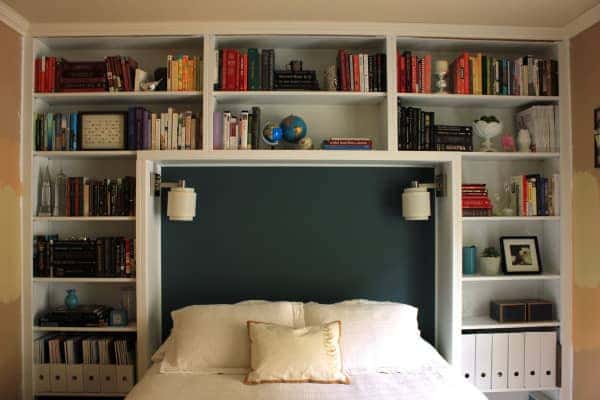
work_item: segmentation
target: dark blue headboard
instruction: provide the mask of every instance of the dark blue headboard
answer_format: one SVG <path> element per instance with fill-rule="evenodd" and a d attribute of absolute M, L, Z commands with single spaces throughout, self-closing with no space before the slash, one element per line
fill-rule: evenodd
<path fill-rule="evenodd" d="M 171 327 L 170 311 L 191 304 L 232 303 L 248 299 L 311 301 L 326 303 L 355 298 L 398 301 L 419 307 L 419 321 L 424 338 L 434 343 L 435 225 L 433 218 L 426 222 L 405 222 L 401 214 L 401 193 L 411 180 L 432 181 L 435 175 L 432 168 L 352 167 L 171 167 L 162 169 L 163 181 L 183 179 L 197 191 L 197 218 L 193 223 L 169 222 L 166 217 L 166 196 L 163 196 L 162 243 L 162 302 L 163 336 L 167 336 Z"/>

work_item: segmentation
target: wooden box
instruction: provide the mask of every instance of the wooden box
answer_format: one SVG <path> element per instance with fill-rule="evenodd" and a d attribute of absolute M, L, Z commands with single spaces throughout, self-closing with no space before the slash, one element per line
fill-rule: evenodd
<path fill-rule="evenodd" d="M 490 317 L 495 320 L 502 323 L 519 322 L 523 322 L 527 321 L 527 305 L 524 301 L 512 300 L 499 300 L 490 302 Z"/>

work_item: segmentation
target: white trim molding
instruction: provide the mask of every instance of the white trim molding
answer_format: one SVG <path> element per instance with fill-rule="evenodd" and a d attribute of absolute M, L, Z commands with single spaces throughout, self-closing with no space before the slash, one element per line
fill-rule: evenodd
<path fill-rule="evenodd" d="M 0 21 L 21 35 L 25 36 L 28 33 L 30 25 L 29 21 L 24 17 L 7 4 L 0 0 Z"/>
<path fill-rule="evenodd" d="M 569 23 L 564 27 L 564 34 L 566 39 L 570 39 L 599 22 L 600 22 L 600 4 L 598 4 L 581 15 Z"/>

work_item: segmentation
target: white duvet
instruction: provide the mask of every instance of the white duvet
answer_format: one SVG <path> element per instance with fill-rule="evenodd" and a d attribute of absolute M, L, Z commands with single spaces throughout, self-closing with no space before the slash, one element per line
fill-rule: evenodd
<path fill-rule="evenodd" d="M 244 375 L 201 375 L 172 373 L 160 374 L 160 363 L 154 364 L 125 400 L 401 400 L 486 400 L 486 397 L 449 366 L 432 348 L 425 353 L 419 364 L 401 371 L 386 373 L 368 373 L 350 376 L 350 384 L 278 383 L 273 384 L 247 385 L 243 383 Z"/>

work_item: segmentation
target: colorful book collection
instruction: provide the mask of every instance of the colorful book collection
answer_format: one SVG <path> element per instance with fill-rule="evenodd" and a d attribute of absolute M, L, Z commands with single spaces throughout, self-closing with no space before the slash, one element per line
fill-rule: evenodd
<path fill-rule="evenodd" d="M 99 335 L 82 335 L 48 334 L 34 340 L 34 362 L 36 365 L 43 364 L 99 364 L 106 365 L 110 364 L 121 365 L 133 365 L 135 362 L 135 344 L 133 338 L 125 335 L 97 336 Z"/>
<path fill-rule="evenodd" d="M 372 54 L 353 54 L 342 48 L 338 53 L 337 60 L 338 90 L 343 91 L 370 92 L 383 92 L 387 90 L 386 59 L 386 54 L 382 53 Z"/>
<path fill-rule="evenodd" d="M 202 149 L 202 137 L 201 120 L 200 116 L 195 114 L 191 111 L 177 111 L 170 107 L 168 108 L 167 112 L 159 113 L 153 113 L 142 107 L 130 107 L 128 110 L 128 115 L 127 119 L 128 123 L 126 143 L 129 150 L 181 150 Z"/>
<path fill-rule="evenodd" d="M 114 179 L 91 179 L 87 177 L 67 177 L 60 172 L 52 181 L 53 186 L 50 206 L 52 210 L 52 215 L 42 215 L 38 212 L 38 216 L 64 216 L 68 217 L 83 216 L 135 216 L 135 177 L 126 177 Z"/>
<path fill-rule="evenodd" d="M 260 50 L 255 48 L 241 49 L 225 48 L 217 51 L 218 81 L 215 90 L 230 91 L 267 90 L 275 90 L 275 54 L 273 49 L 264 49 Z"/>
<path fill-rule="evenodd" d="M 34 113 L 34 139 L 36 151 L 76 151 L 81 149 L 81 141 L 79 125 L 80 125 L 79 116 L 78 112 L 68 112 L 64 113 Z"/>
<path fill-rule="evenodd" d="M 373 143 L 372 139 L 368 138 L 364 138 L 356 137 L 358 138 L 348 137 L 334 137 L 329 139 L 323 140 L 321 148 L 325 150 L 373 150 Z"/>
<path fill-rule="evenodd" d="M 493 206 L 491 201 L 488 196 L 488 192 L 486 184 L 462 184 L 462 205 L 463 217 L 470 217 L 491 216 L 492 214 Z"/>
<path fill-rule="evenodd" d="M 549 152 L 556 151 L 560 148 L 559 137 L 559 110 L 558 105 L 535 105 L 517 113 L 516 117 L 518 129 L 527 129 L 531 136 L 532 141 L 531 150 L 535 152 Z"/>
<path fill-rule="evenodd" d="M 186 54 L 177 56 L 169 55 L 167 57 L 167 80 L 166 85 L 167 91 L 197 91 L 202 90 L 203 72 L 203 63 L 199 56 L 185 55 Z"/>
<path fill-rule="evenodd" d="M 260 121 L 261 111 L 260 107 L 252 107 L 250 111 L 241 111 L 239 115 L 234 115 L 229 111 L 216 111 L 213 115 L 213 149 L 218 150 L 239 150 L 258 149 L 259 147 L 262 133 L 260 129 L 261 123 Z"/>
<path fill-rule="evenodd" d="M 464 52 L 449 64 L 449 69 L 447 77 L 450 92 L 456 94 L 489 95 L 538 96 L 558 96 L 558 64 L 556 60 L 545 59 L 529 55 L 515 59 L 505 58 L 499 58 L 478 53 L 472 53 Z M 403 52 L 399 51 L 397 60 L 398 82 L 398 91 L 402 93 L 431 93 L 432 67 L 432 56 L 428 54 L 421 57 L 413 55 L 410 51 Z"/>
<path fill-rule="evenodd" d="M 521 216 L 558 216 L 560 208 L 559 185 L 559 174 L 554 174 L 550 177 L 544 177 L 538 174 L 529 174 L 531 175 L 513 176 L 511 180 L 510 190 L 511 194 L 511 208 L 516 210 L 516 215 Z"/>
<path fill-rule="evenodd" d="M 136 272 L 135 255 L 135 239 L 120 237 L 100 237 L 93 239 L 88 238 L 80 239 L 59 239 L 58 235 L 38 235 L 34 237 L 33 260 L 33 272 L 35 277 L 134 277 Z"/>

